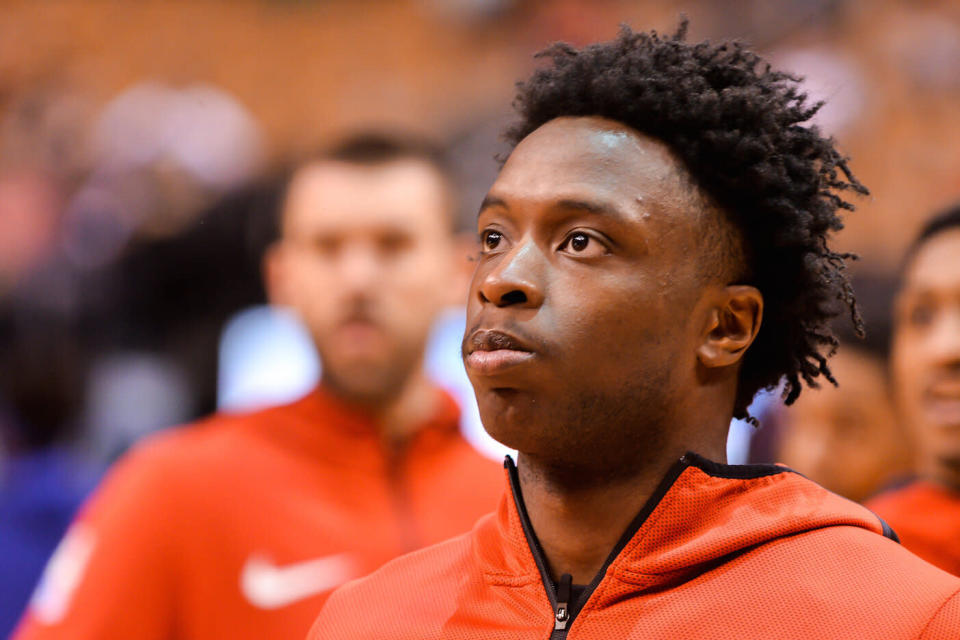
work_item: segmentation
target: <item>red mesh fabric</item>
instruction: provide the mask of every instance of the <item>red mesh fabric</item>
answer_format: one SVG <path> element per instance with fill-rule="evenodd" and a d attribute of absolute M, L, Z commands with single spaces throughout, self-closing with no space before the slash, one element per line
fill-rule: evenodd
<path fill-rule="evenodd" d="M 945 603 L 937 613 L 933 620 L 928 624 L 919 640 L 931 640 L 943 638 L 955 638 L 960 637 L 960 606 L 960 590 L 956 594 Z"/>
<path fill-rule="evenodd" d="M 569 640 L 688 638 L 708 639 L 791 638 L 937 639 L 960 638 L 956 620 L 960 609 L 959 580 L 927 564 L 881 534 L 880 522 L 868 511 L 790 472 L 749 479 L 718 478 L 692 466 L 684 471 L 612 565 L 568 631 Z M 482 520 L 471 534 L 392 562 L 382 570 L 335 593 L 309 635 L 312 640 L 365 638 L 546 640 L 552 633 L 552 611 L 509 495 L 495 516 Z"/>

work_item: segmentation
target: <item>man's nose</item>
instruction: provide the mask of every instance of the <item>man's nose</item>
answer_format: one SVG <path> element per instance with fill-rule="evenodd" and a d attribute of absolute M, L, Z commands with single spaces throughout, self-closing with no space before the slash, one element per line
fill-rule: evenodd
<path fill-rule="evenodd" d="M 535 308 L 543 303 L 543 291 L 541 275 L 543 267 L 543 257 L 538 247 L 531 241 L 516 246 L 488 273 L 484 276 L 478 294 L 482 302 L 491 303 L 498 307 L 514 306 Z"/>
<path fill-rule="evenodd" d="M 933 359 L 942 365 L 960 368 L 960 306 L 956 306 L 946 313 L 942 313 L 936 323 L 932 327 L 925 343 L 929 353 Z"/>
<path fill-rule="evenodd" d="M 338 258 L 340 275 L 343 284 L 348 287 L 363 290 L 369 289 L 376 283 L 381 274 L 381 268 L 379 256 L 374 248 L 362 243 L 354 243 L 343 247 Z"/>

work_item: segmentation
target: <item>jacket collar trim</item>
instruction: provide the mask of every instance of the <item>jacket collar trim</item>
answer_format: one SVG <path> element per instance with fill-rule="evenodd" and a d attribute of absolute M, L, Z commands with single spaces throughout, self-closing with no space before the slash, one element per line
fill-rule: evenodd
<path fill-rule="evenodd" d="M 784 465 L 769 464 L 731 465 L 714 462 L 695 453 L 688 451 L 672 465 L 642 508 L 628 526 L 608 556 L 586 591 L 591 592 L 602 579 L 610 565 L 615 560 L 634 537 L 686 468 L 694 467 L 713 477 L 729 479 L 755 479 L 785 473 L 796 473 Z M 504 461 L 504 466 L 508 473 L 512 496 L 523 531 L 544 584 L 549 584 L 551 575 L 545 555 L 530 522 L 520 487 L 518 471 L 512 457 L 508 455 Z"/>

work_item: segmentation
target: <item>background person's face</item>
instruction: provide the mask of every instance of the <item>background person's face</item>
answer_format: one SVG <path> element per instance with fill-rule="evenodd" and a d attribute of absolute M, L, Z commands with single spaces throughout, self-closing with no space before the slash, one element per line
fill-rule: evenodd
<path fill-rule="evenodd" d="M 695 358 L 690 313 L 700 291 L 696 274 L 696 214 L 691 211 L 689 188 L 680 179 L 681 168 L 665 145 L 611 120 L 584 117 L 554 119 L 527 137 L 515 149 L 491 189 L 478 221 L 482 251 L 469 293 L 465 357 L 467 371 L 475 389 L 484 426 L 494 438 L 525 453 L 578 464 L 589 459 L 612 467 L 636 458 L 638 450 L 656 447 L 655 438 L 694 376 Z M 503 340 L 482 331 L 502 331 L 519 340 L 529 353 L 504 362 L 473 351 L 476 340 Z"/>
<path fill-rule="evenodd" d="M 923 244 L 908 267 L 897 303 L 892 354 L 896 397 L 901 414 L 914 434 L 919 448 L 921 472 L 952 486 L 960 487 L 960 228 L 939 233 Z"/>
<path fill-rule="evenodd" d="M 378 404 L 394 397 L 421 362 L 423 350 L 433 320 L 450 298 L 454 266 L 447 197 L 440 175 L 428 163 L 411 158 L 372 166 L 323 162 L 305 167 L 295 175 L 288 190 L 281 241 L 276 249 L 274 274 L 270 278 L 275 301 L 292 306 L 307 325 L 322 359 L 324 383 L 353 400 Z"/>
<path fill-rule="evenodd" d="M 894 414 L 888 391 L 885 364 L 882 360 L 851 345 L 844 345 L 830 361 L 830 368 L 839 383 L 839 387 L 824 383 L 821 388 L 804 391 L 793 405 L 782 409 L 783 429 L 777 460 L 804 474 L 830 490 L 857 501 L 866 499 L 907 468 L 909 449 Z"/>

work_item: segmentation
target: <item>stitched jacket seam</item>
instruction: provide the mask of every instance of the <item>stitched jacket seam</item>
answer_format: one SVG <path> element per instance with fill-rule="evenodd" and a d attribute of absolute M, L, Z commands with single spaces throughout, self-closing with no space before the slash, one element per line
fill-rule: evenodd
<path fill-rule="evenodd" d="M 924 637 L 929 629 L 931 624 L 935 621 L 937 617 L 952 600 L 960 595 L 960 587 L 949 596 L 941 604 L 926 623 L 918 636 L 918 640 L 923 640 Z"/>

